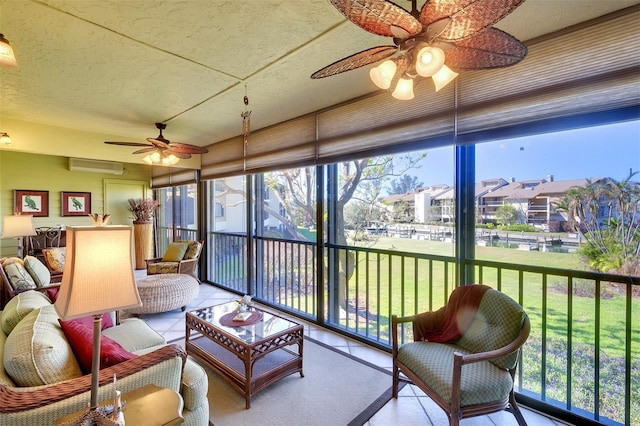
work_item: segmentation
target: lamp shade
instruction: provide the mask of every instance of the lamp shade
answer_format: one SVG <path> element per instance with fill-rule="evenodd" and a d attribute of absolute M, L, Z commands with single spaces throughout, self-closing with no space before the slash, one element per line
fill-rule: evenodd
<path fill-rule="evenodd" d="M 434 80 L 435 88 L 436 92 L 437 92 L 448 84 L 456 78 L 459 75 L 444 64 L 437 73 L 432 76 L 433 82 Z"/>
<path fill-rule="evenodd" d="M 58 315 L 64 320 L 129 308 L 141 305 L 140 299 L 135 282 L 132 261 L 132 227 L 122 226 L 104 226 L 102 227 L 67 227 L 67 239 L 66 258 L 61 287 L 55 305 Z"/>
<path fill-rule="evenodd" d="M 17 238 L 37 235 L 33 224 L 33 215 L 8 215 L 3 218 L 2 238 Z"/>
<path fill-rule="evenodd" d="M 416 58 L 415 67 L 417 73 L 423 77 L 430 77 L 438 72 L 444 64 L 445 60 L 445 55 L 441 48 L 429 46 L 425 44 L 423 47 L 419 48 Z"/>
<path fill-rule="evenodd" d="M 392 60 L 388 60 L 375 67 L 370 70 L 370 77 L 373 82 L 377 86 L 382 89 L 389 89 L 393 78 L 394 78 L 397 68 L 396 62 Z"/>
<path fill-rule="evenodd" d="M 0 65 L 10 67 L 17 67 L 17 63 L 14 52 L 8 40 L 4 36 L 3 34 L 0 34 Z"/>
<path fill-rule="evenodd" d="M 415 96 L 413 90 L 413 80 L 405 78 L 400 78 L 395 89 L 392 94 L 393 97 L 399 100 L 412 100 Z"/>

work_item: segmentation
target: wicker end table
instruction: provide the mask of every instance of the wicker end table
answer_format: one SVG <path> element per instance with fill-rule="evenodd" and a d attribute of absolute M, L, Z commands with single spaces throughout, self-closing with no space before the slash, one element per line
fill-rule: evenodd
<path fill-rule="evenodd" d="M 246 323 L 231 320 L 238 306 L 235 301 L 196 310 L 186 314 L 186 348 L 188 355 L 206 364 L 241 394 L 245 397 L 245 407 L 249 409 L 252 396 L 286 376 L 297 373 L 303 378 L 303 326 L 290 320 L 257 308 L 251 308 L 252 319 Z"/>

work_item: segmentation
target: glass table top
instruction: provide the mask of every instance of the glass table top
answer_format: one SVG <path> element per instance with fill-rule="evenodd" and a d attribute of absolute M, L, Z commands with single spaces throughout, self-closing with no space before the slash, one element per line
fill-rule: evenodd
<path fill-rule="evenodd" d="M 299 324 L 268 312 L 251 307 L 247 312 L 258 312 L 263 316 L 257 323 L 249 325 L 243 325 L 240 321 L 237 325 L 229 326 L 221 324 L 220 319 L 228 315 L 234 315 L 238 312 L 239 302 L 232 301 L 223 304 L 202 308 L 189 312 L 189 314 L 205 321 L 215 328 L 220 329 L 229 334 L 249 344 L 262 340 L 283 332 L 289 329 L 299 326 Z"/>

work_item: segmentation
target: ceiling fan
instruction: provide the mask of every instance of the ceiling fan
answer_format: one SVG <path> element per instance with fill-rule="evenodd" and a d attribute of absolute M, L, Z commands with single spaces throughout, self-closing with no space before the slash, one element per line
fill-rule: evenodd
<path fill-rule="evenodd" d="M 393 38 L 394 45 L 373 47 L 339 60 L 311 74 L 311 79 L 319 79 L 355 69 L 398 55 L 384 62 L 370 71 L 370 77 L 379 88 L 391 90 L 394 97 L 407 100 L 413 98 L 413 81 L 423 77 L 432 77 L 437 91 L 453 80 L 459 74 L 452 69 L 463 70 L 500 68 L 513 65 L 521 61 L 527 54 L 527 47 L 514 37 L 507 33 L 491 26 L 503 18 L 521 4 L 525 0 L 427 0 L 419 12 L 416 6 L 416 0 L 412 0 L 412 9 L 411 13 L 391 2 L 384 0 L 329 0 L 350 21 L 371 33 Z"/>
<path fill-rule="evenodd" d="M 135 151 L 132 154 L 140 154 L 149 153 L 142 160 L 150 164 L 174 165 L 181 159 L 186 159 L 191 158 L 192 154 L 200 154 L 207 153 L 208 149 L 190 144 L 171 142 L 163 136 L 162 131 L 167 128 L 165 123 L 154 123 L 160 134 L 155 138 L 147 138 L 148 143 L 108 141 L 105 141 L 105 144 L 140 147 L 145 147 Z"/>

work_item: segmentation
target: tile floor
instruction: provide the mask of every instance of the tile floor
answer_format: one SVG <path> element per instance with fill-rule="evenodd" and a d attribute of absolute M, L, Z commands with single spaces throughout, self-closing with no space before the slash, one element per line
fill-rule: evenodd
<path fill-rule="evenodd" d="M 448 424 L 444 412 L 414 385 L 404 386 L 397 399 L 393 399 L 369 420 L 367 426 L 417 425 L 426 426 L 432 425 L 437 426 Z M 392 367 L 391 354 L 367 346 L 360 342 L 352 340 L 296 318 L 291 318 L 305 325 L 305 335 L 343 351 L 391 371 Z M 179 339 L 185 335 L 184 314 L 180 309 L 158 314 L 144 314 L 139 316 L 169 341 Z M 237 300 L 238 296 L 208 284 L 201 284 L 199 296 L 187 306 L 187 310 L 223 303 L 232 300 Z M 508 411 L 494 414 L 461 420 L 461 426 L 503 426 L 518 425 L 513 416 Z M 523 408 L 523 414 L 529 426 L 553 426 L 566 424 Z"/>

